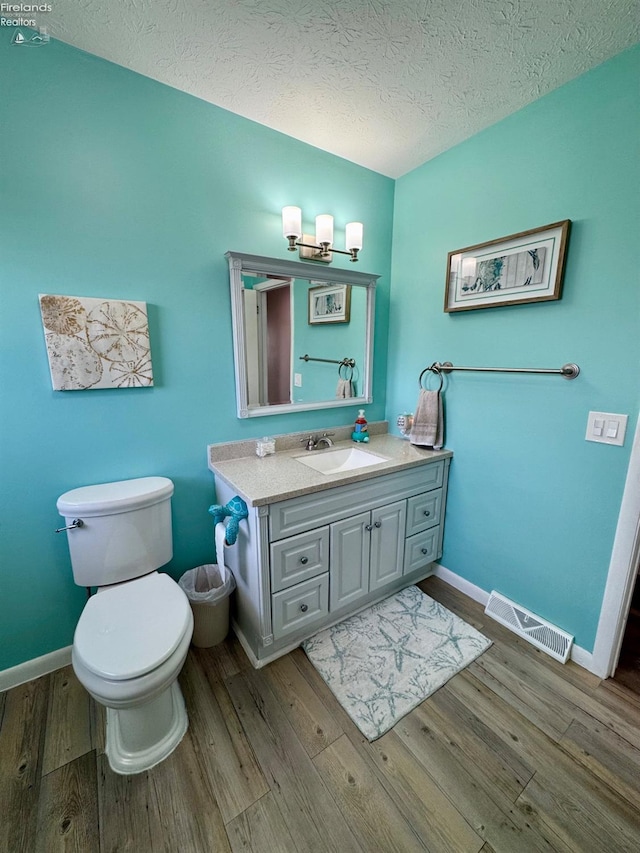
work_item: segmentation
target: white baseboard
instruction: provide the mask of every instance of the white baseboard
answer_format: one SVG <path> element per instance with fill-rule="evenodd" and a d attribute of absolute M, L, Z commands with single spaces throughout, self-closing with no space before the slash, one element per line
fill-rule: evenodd
<path fill-rule="evenodd" d="M 485 607 L 489 599 L 489 593 L 441 565 L 436 563 L 434 572 L 435 576 L 441 579 L 446 583 L 456 589 L 462 592 Z"/>
<path fill-rule="evenodd" d="M 0 671 L 0 691 L 4 691 L 54 671 L 70 664 L 72 646 L 68 646 L 39 657 L 29 660 L 10 668 Z"/>
<path fill-rule="evenodd" d="M 462 592 L 485 607 L 491 594 L 439 564 L 435 564 L 435 576 L 441 579 L 446 583 L 456 589 Z M 600 677 L 605 677 L 603 673 L 599 672 L 594 668 L 593 655 L 583 648 L 573 644 L 571 649 L 570 658 L 573 662 L 590 672 Z"/>

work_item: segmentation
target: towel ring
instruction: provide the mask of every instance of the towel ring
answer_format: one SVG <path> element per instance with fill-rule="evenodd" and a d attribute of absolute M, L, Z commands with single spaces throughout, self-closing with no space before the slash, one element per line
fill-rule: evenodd
<path fill-rule="evenodd" d="M 338 370 L 339 378 L 347 381 L 351 381 L 354 374 L 354 370 L 352 366 L 343 362 L 339 364 Z M 341 372 L 344 367 L 345 371 L 345 375 L 343 377 L 342 372 Z M 347 369 L 351 371 L 347 376 L 346 371 Z"/>
<path fill-rule="evenodd" d="M 431 373 L 436 374 L 439 378 L 440 382 L 436 392 L 441 392 L 443 385 L 443 377 L 442 373 L 438 368 L 432 365 L 422 371 L 419 377 L 419 386 L 422 390 L 422 379 L 425 373 Z M 428 388 L 423 390 L 429 390 Z"/>

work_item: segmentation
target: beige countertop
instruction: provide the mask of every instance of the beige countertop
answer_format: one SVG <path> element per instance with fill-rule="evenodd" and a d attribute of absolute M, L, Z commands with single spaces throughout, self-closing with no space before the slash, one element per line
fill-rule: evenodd
<path fill-rule="evenodd" d="M 298 461 L 298 457 L 325 453 L 324 449 L 309 451 L 297 447 L 291 450 L 281 450 L 270 456 L 259 458 L 254 454 L 221 459 L 224 449 L 234 445 L 210 445 L 208 449 L 208 463 L 211 470 L 234 489 L 252 506 L 264 505 L 341 485 L 349 484 L 400 471 L 453 456 L 452 451 L 444 449 L 436 451 L 414 446 L 406 440 L 386 434 L 371 434 L 369 443 L 358 444 L 349 439 L 335 442 L 334 447 L 329 449 L 358 448 L 386 458 L 384 462 L 366 467 L 333 474 L 320 473 Z"/>

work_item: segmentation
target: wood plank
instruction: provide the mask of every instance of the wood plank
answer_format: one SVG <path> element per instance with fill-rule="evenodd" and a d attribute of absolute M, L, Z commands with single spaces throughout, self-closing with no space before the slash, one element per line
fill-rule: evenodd
<path fill-rule="evenodd" d="M 165 761 L 148 771 L 149 783 L 153 800 L 156 836 L 153 850 L 182 851 L 214 851 L 220 853 L 231 850 L 220 809 L 216 805 L 214 794 L 198 761 L 191 737 L 188 731 L 179 746 Z"/>
<path fill-rule="evenodd" d="M 530 851 L 563 851 L 567 849 L 553 833 L 541 834 L 533 828 L 519 810 L 496 790 L 484 787 L 481 769 L 468 766 L 460 762 L 455 754 L 432 727 L 427 703 L 422 704 L 395 726 L 394 731 L 437 783 L 442 790 L 464 816 L 478 835 L 493 845 L 496 850 L 508 853 Z"/>
<path fill-rule="evenodd" d="M 280 810 L 286 821 L 298 851 L 335 851 L 339 853 L 362 850 L 297 737 L 263 675 L 258 671 L 239 674 L 226 682 L 231 698 L 263 771 L 269 780 Z"/>
<path fill-rule="evenodd" d="M 517 804 L 530 821 L 540 827 L 544 821 L 565 843 L 581 853 L 601 853 L 605 851 L 637 851 L 640 838 L 640 816 L 635 811 L 635 818 L 628 808 L 617 808 L 616 798 L 602 785 L 600 792 L 579 784 L 570 784 L 564 773 L 555 776 L 544 771 L 535 775 L 519 799 Z"/>
<path fill-rule="evenodd" d="M 347 734 L 352 742 L 367 742 L 364 736 L 338 701 L 322 677 L 311 663 L 302 649 L 298 648 L 291 652 L 289 656 L 291 660 L 307 682 L 312 688 L 326 707 L 331 709 L 331 714 L 343 733 Z"/>
<path fill-rule="evenodd" d="M 266 679 L 274 693 L 279 696 L 282 705 L 289 721 L 308 754 L 313 757 L 339 738 L 343 732 L 334 715 L 327 707 L 299 670 L 290 656 L 285 656 L 266 667 L 263 671 Z M 332 706 L 337 703 L 334 697 Z"/>
<path fill-rule="evenodd" d="M 353 745 L 370 760 L 378 772 L 378 777 L 407 821 L 413 828 L 431 853 L 475 853 L 483 846 L 483 839 L 475 832 L 467 821 L 443 792 L 425 768 L 404 745 L 393 729 L 372 744 L 362 741 Z"/>
<path fill-rule="evenodd" d="M 180 679 L 190 720 L 190 732 L 202 771 L 207 778 L 226 823 L 235 817 L 270 790 L 258 764 L 224 685 L 214 677 L 210 682 L 201 665 L 199 656 L 188 654 Z"/>
<path fill-rule="evenodd" d="M 316 756 L 314 761 L 352 831 L 358 840 L 363 850 L 390 850 L 423 851 L 428 849 L 389 796 L 367 764 L 344 734 L 340 739 L 336 741 Z"/>
<path fill-rule="evenodd" d="M 637 716 L 620 714 L 618 709 L 604 705 L 595 697 L 592 690 L 583 690 L 566 680 L 542 663 L 520 658 L 515 655 L 513 648 L 489 649 L 493 654 L 486 662 L 480 657 L 467 670 L 496 690 L 503 694 L 507 703 L 519 708 L 525 716 L 535 723 L 549 722 L 549 718 L 543 716 L 540 705 L 531 700 L 531 689 L 523 690 L 522 683 L 528 680 L 543 697 L 543 706 L 553 710 L 554 702 L 562 721 L 577 719 L 588 725 L 592 718 L 597 719 L 636 748 L 640 748 L 640 729 Z M 546 725 L 545 730 L 551 735 L 553 728 Z M 504 685 L 508 693 L 498 687 L 498 683 Z M 512 674 L 520 672 L 520 678 Z"/>
<path fill-rule="evenodd" d="M 203 669 L 220 680 L 223 680 L 251 667 L 250 662 L 235 635 L 230 633 L 225 640 L 215 646 L 208 648 L 198 648 L 191 645 L 189 654 L 197 659 Z"/>
<path fill-rule="evenodd" d="M 560 743 L 565 751 L 624 798 L 640 812 L 640 751 L 594 719 L 592 726 L 588 727 L 579 721 L 574 721 Z"/>
<path fill-rule="evenodd" d="M 144 773 L 124 776 L 114 773 L 109 767 L 106 755 L 97 755 L 98 802 L 100 847 L 100 853 L 141 853 L 147 851 L 162 850 L 162 846 L 154 847 L 154 843 L 157 838 L 154 828 L 155 818 L 148 773 Z"/>
<path fill-rule="evenodd" d="M 278 807 L 273 794 L 269 792 L 226 826 L 226 828 L 233 853 L 268 853 L 298 853 L 298 849 L 293 840 L 286 823 Z"/>
<path fill-rule="evenodd" d="M 95 752 L 91 751 L 66 763 L 43 778 L 40 792 L 37 837 L 35 847 L 36 853 L 72 853 L 92 853 L 99 850 L 96 764 Z"/>
<path fill-rule="evenodd" d="M 43 777 L 65 764 L 87 753 L 91 748 L 91 699 L 88 693 L 78 680 L 70 665 L 53 672 L 50 676 L 50 687 L 42 772 Z"/>
<path fill-rule="evenodd" d="M 543 733 L 491 691 L 487 685 L 476 678 L 468 669 L 451 681 L 446 687 L 473 708 L 476 714 L 488 724 L 505 740 L 536 766 L 536 773 L 517 802 L 518 809 L 543 832 L 545 826 L 558 834 L 561 824 L 563 828 L 561 835 L 566 841 L 569 823 L 568 816 L 560 824 L 544 817 L 536 823 L 536 808 L 552 809 L 553 805 L 540 794 L 534 804 L 531 799 L 531 792 L 537 792 L 541 777 L 550 788 L 553 783 L 558 793 L 557 807 L 564 813 L 573 812 L 576 821 L 575 832 L 580 839 L 578 824 L 583 809 L 588 802 L 593 815 L 600 815 L 602 826 L 600 840 L 605 850 L 611 830 L 606 829 L 609 821 L 606 815 L 615 815 L 615 822 L 619 829 L 618 837 L 633 834 L 637 811 L 599 779 L 575 761 Z M 564 803 L 574 803 L 571 808 L 564 807 Z"/>
<path fill-rule="evenodd" d="M 2 819 L 0 823 L 0 850 L 12 853 L 30 853 L 34 849 L 37 824 L 38 801 L 46 725 L 49 684 L 49 675 L 16 687 L 7 692 L 0 736 L 0 802 L 2 806 Z"/>
<path fill-rule="evenodd" d="M 91 742 L 91 748 L 95 750 L 97 755 L 104 754 L 106 743 L 106 708 L 90 697 L 90 720 Z"/>
<path fill-rule="evenodd" d="M 448 691 L 445 687 L 431 696 L 428 703 L 431 724 L 437 726 L 442 736 L 447 739 L 451 748 L 463 764 L 480 767 L 485 778 L 510 801 L 514 802 L 520 794 L 536 770 L 532 763 L 524 760 L 510 744 L 506 744 L 493 730 L 476 716 L 471 708 L 467 707 Z"/>
<path fill-rule="evenodd" d="M 483 671 L 487 673 L 509 692 L 508 703 L 514 705 L 525 718 L 555 741 L 559 740 L 572 722 L 573 716 L 570 709 L 555 696 L 539 688 L 538 673 L 528 658 L 519 658 L 519 672 L 505 663 L 501 648 L 495 645 L 475 661 L 470 669 L 479 679 Z M 507 696 L 503 690 L 502 695 Z"/>

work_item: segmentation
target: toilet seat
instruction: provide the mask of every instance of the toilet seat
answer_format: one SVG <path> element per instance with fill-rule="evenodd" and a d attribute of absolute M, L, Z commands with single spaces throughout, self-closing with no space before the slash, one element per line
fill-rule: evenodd
<path fill-rule="evenodd" d="M 99 676 L 116 681 L 136 678 L 158 667 L 175 651 L 191 623 L 191 613 L 189 603 L 184 593 L 168 575 L 153 572 L 140 578 L 101 590 L 89 599 L 80 617 L 74 636 L 74 652 L 87 669 Z"/>

